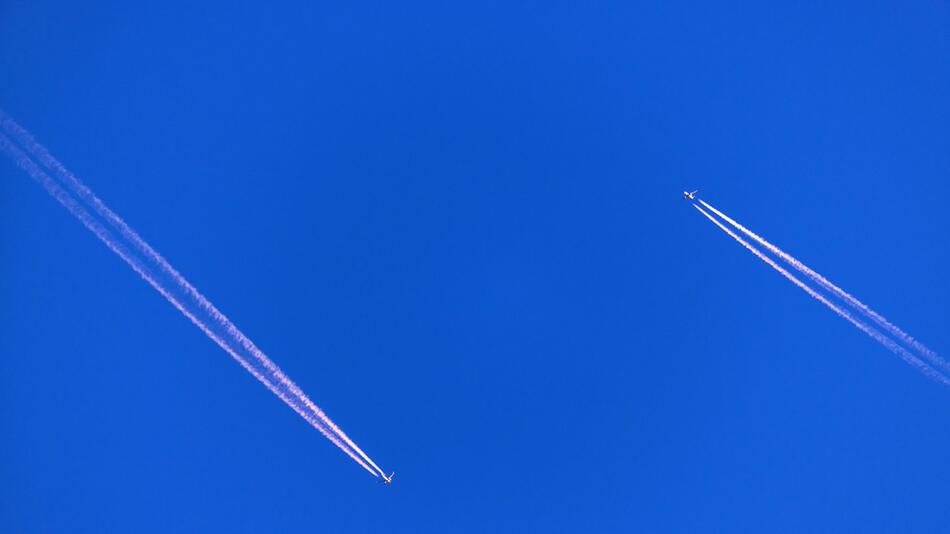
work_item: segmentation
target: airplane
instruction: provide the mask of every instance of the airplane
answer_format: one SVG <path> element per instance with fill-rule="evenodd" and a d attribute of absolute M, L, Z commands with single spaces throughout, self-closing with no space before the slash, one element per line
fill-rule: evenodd
<path fill-rule="evenodd" d="M 696 190 L 692 192 L 689 192 L 683 191 L 684 199 L 689 199 L 694 200 L 696 195 L 699 191 L 700 190 Z"/>
<path fill-rule="evenodd" d="M 382 479 L 380 482 L 387 485 L 392 483 L 392 480 L 396 472 L 392 472 L 388 477 L 384 474 L 382 474 Z"/>

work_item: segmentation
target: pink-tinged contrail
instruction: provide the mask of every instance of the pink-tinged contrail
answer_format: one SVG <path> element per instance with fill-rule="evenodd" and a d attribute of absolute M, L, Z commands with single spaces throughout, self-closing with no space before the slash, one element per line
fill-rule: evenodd
<path fill-rule="evenodd" d="M 950 370 L 950 364 L 936 353 L 892 323 L 865 304 L 792 256 L 750 230 L 701 199 L 699 201 L 708 209 L 799 271 L 828 291 L 844 301 L 877 324 L 891 335 L 899 339 L 925 356 L 932 362 L 946 370 Z"/>
<path fill-rule="evenodd" d="M 0 110 L 0 126 L 28 151 L 29 155 L 4 134 L 0 133 L 0 149 L 42 186 L 111 250 L 126 262 L 167 300 L 268 388 L 354 460 L 375 476 L 383 472 L 325 413 L 226 317 L 143 239 L 112 211 L 87 187 L 66 169 L 24 129 Z M 48 175 L 30 156 L 46 166 L 53 176 Z"/>
<path fill-rule="evenodd" d="M 725 226 L 718 220 L 694 203 L 695 208 L 726 233 L 809 295 L 826 306 L 838 315 L 852 324 L 873 339 L 887 348 L 930 378 L 945 385 L 950 385 L 950 379 L 872 327 L 864 323 L 830 301 L 800 280 L 763 253 Z"/>

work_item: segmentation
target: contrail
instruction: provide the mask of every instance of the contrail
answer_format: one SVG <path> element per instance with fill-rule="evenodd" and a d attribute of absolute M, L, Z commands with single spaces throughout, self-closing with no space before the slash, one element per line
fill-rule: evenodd
<path fill-rule="evenodd" d="M 225 316 L 130 227 L 104 204 L 92 191 L 66 169 L 24 129 L 0 110 L 0 124 L 5 132 L 15 138 L 31 155 L 26 153 L 4 134 L 0 132 L 0 149 L 44 188 L 112 251 L 125 261 L 169 302 L 242 365 L 248 371 L 325 436 L 359 464 L 375 476 L 384 473 L 326 414 Z M 53 173 L 55 179 L 38 166 L 30 156 L 37 160 Z"/>
<path fill-rule="evenodd" d="M 788 263 L 797 270 L 802 273 L 827 290 L 843 300 L 892 335 L 918 351 L 933 362 L 946 370 L 950 370 L 950 364 L 936 353 L 889 321 L 881 315 L 862 302 L 792 256 L 729 217 L 706 202 L 700 199 L 699 200 L 704 206 L 724 220 Z"/>
<path fill-rule="evenodd" d="M 838 315 L 852 324 L 873 339 L 887 348 L 930 378 L 945 385 L 950 385 L 950 380 L 945 376 L 872 327 L 864 323 L 836 305 L 797 278 L 770 258 L 729 229 L 711 215 L 694 203 L 695 208 L 726 233 L 809 295 L 826 306 Z"/>

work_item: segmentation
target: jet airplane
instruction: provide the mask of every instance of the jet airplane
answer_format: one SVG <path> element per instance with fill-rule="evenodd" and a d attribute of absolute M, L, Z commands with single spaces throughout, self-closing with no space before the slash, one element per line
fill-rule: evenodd
<path fill-rule="evenodd" d="M 387 485 L 392 483 L 392 480 L 396 472 L 392 472 L 388 477 L 384 474 L 382 474 L 382 479 L 380 482 Z"/>
<path fill-rule="evenodd" d="M 692 192 L 688 192 L 684 191 L 683 193 L 684 199 L 686 199 L 695 200 L 695 196 L 699 191 L 700 190 L 696 190 Z"/>

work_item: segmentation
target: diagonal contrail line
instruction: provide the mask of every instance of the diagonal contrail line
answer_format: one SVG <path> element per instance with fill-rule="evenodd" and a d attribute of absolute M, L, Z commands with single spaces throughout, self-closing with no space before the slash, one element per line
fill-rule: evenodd
<path fill-rule="evenodd" d="M 173 305 L 260 381 L 318 430 L 373 475 L 384 472 L 320 409 L 281 370 L 159 254 L 82 183 L 58 162 L 21 127 L 0 110 L 0 125 L 60 180 L 52 178 L 6 136 L 0 133 L 0 148 L 115 253 L 126 262 Z M 187 304 L 168 287 L 164 277 L 192 303 Z M 225 332 L 219 333 L 198 315 L 203 314 Z M 91 208 L 105 223 L 100 222 L 87 208 Z M 107 225 L 119 231 L 121 238 L 108 229 Z M 141 258 L 128 245 L 137 250 Z"/>
<path fill-rule="evenodd" d="M 864 315 L 869 318 L 890 334 L 915 349 L 934 363 L 946 370 L 950 370 L 950 363 L 945 360 L 934 351 L 908 334 L 871 308 L 800 261 L 731 218 L 701 199 L 699 201 L 708 209 L 799 271 L 827 290 L 843 300 Z"/>
<path fill-rule="evenodd" d="M 734 239 L 813 298 L 826 306 L 842 318 L 846 320 L 870 337 L 897 355 L 909 364 L 915 367 L 931 379 L 946 385 L 950 385 L 950 379 L 872 327 L 864 323 L 830 301 L 800 280 L 763 253 L 725 226 L 721 222 L 697 205 L 693 204 L 696 209 Z"/>

